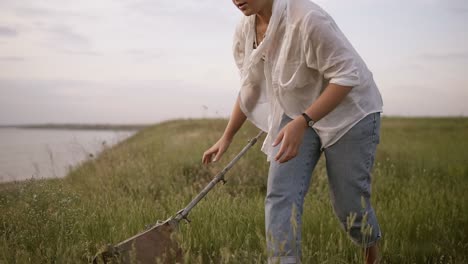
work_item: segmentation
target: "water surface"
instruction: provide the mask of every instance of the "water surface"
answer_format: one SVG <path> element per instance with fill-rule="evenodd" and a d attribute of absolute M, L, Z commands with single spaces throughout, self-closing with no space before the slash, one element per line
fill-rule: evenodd
<path fill-rule="evenodd" d="M 31 178 L 41 178 L 62 177 L 66 175 L 70 168 L 88 159 L 96 156 L 104 147 L 110 147 L 134 134 L 136 131 L 127 130 L 123 131 L 103 130 L 75 130 L 53 129 L 31 129 L 9 128 L 0 128 L 0 182 L 19 180 L 23 180 Z"/>

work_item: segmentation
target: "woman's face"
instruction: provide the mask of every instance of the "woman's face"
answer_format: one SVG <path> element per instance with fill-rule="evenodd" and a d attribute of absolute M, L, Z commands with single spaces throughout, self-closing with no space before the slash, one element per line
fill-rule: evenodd
<path fill-rule="evenodd" d="M 233 4 L 246 16 L 249 16 L 257 13 L 265 7 L 269 0 L 232 0 Z"/>

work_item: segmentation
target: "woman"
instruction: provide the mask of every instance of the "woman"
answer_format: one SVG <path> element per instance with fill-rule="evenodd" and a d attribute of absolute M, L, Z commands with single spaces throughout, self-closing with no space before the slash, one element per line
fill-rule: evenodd
<path fill-rule="evenodd" d="M 367 66 L 326 11 L 308 0 L 232 0 L 244 16 L 236 28 L 233 48 L 235 60 L 241 74 L 241 87 L 228 124 L 221 138 L 203 154 L 202 162 L 206 164 L 219 160 L 246 119 L 268 133 L 262 147 L 270 164 L 265 202 L 265 220 L 269 262 L 298 263 L 301 259 L 301 223 L 303 203 L 313 170 L 322 152 L 325 152 L 327 172 L 334 211 L 353 242 L 363 247 L 367 263 L 376 263 L 378 258 L 378 241 L 382 235 L 375 214 L 370 202 L 371 186 L 371 171 L 380 134 L 380 116 L 383 104 L 380 93 Z"/>

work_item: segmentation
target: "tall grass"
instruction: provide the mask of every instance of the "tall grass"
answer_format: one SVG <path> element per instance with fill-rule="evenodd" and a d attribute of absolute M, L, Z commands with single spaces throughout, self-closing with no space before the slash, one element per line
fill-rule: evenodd
<path fill-rule="evenodd" d="M 228 151 L 218 163 L 207 166 L 201 164 L 201 154 L 219 138 L 227 120 L 174 120 L 146 128 L 125 141 L 104 151 L 97 158 L 84 163 L 63 179 L 27 181 L 0 185 L 0 263 L 85 263 L 105 244 L 118 242 L 144 229 L 147 224 L 166 219 L 185 206 L 242 148 L 258 131 L 248 122 L 239 132 Z M 384 118 L 382 122 L 381 138 L 373 171 L 372 202 L 377 214 L 383 235 L 381 243 L 382 263 L 468 263 L 468 205 L 466 195 L 468 184 L 468 118 L 434 119 Z M 259 150 L 262 140 L 248 152 L 226 176 L 227 184 L 216 186 L 188 217 L 193 221 L 189 224 L 182 223 L 178 235 L 187 263 L 264 263 L 266 259 L 264 223 L 264 199 L 268 169 L 265 155 Z M 347 237 L 333 213 L 329 199 L 328 186 L 323 156 L 314 171 L 312 182 L 304 206 L 302 247 L 304 263 L 360 263 L 363 254 Z"/>

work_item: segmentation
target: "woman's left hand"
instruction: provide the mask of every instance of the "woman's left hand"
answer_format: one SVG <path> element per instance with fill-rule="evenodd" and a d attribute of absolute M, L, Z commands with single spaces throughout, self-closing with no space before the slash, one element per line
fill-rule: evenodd
<path fill-rule="evenodd" d="M 299 148 L 302 142 L 304 134 L 308 126 L 302 116 L 298 116 L 287 124 L 286 126 L 282 128 L 277 137 L 273 143 L 273 147 L 277 145 L 282 142 L 281 146 L 276 156 L 275 155 L 275 160 L 281 163 L 285 162 L 293 158 L 298 155 Z"/>

